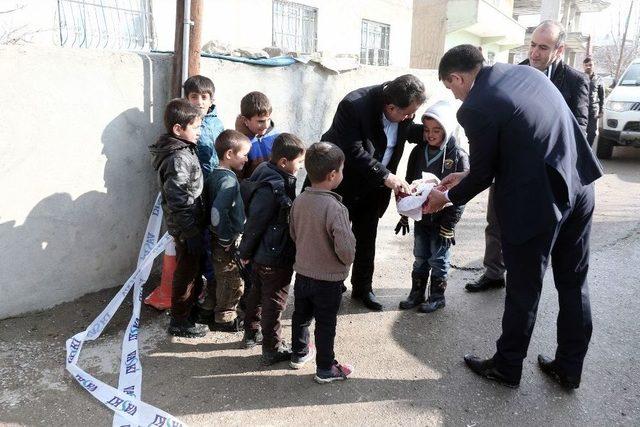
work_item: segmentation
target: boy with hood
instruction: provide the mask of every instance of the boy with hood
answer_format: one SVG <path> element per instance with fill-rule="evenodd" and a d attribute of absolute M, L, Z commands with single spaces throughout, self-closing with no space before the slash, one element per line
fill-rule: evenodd
<path fill-rule="evenodd" d="M 399 309 L 409 309 L 419 305 L 419 312 L 429 313 L 444 307 L 445 303 L 444 293 L 447 285 L 447 278 L 450 265 L 450 245 L 455 244 L 454 229 L 462 214 L 465 206 L 449 206 L 434 214 L 423 214 L 422 219 L 415 222 L 414 237 L 414 253 L 415 259 L 412 272 L 412 287 L 408 298 L 399 304 Z M 469 155 L 458 145 L 453 133 L 457 124 L 454 107 L 447 101 L 440 101 L 429 107 L 422 117 L 423 129 L 423 140 L 411 151 L 407 167 L 406 181 L 410 182 L 422 178 L 422 172 L 431 173 L 441 179 L 451 173 L 469 170 Z M 402 229 L 404 235 L 409 229 L 408 217 L 402 216 L 395 230 L 396 234 Z M 430 293 L 425 303 L 425 296 L 430 275 Z"/>
<path fill-rule="evenodd" d="M 204 214 L 204 209 L 200 198 L 203 188 L 202 172 L 196 153 L 196 144 L 200 134 L 201 120 L 199 110 L 184 99 L 174 99 L 167 104 L 164 115 L 164 121 L 167 133 L 161 136 L 156 143 L 150 146 L 153 165 L 158 174 L 158 181 L 162 197 L 162 206 L 169 235 L 174 236 L 176 251 L 176 266 L 172 285 L 171 308 L 171 319 L 168 331 L 170 335 L 189 338 L 203 337 L 208 332 L 207 326 L 195 323 L 195 300 L 197 296 L 194 284 L 201 272 L 201 257 L 204 247 L 202 234 Z"/>

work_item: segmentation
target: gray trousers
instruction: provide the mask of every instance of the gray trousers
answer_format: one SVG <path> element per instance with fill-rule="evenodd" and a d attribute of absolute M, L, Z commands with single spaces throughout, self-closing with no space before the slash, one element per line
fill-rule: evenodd
<path fill-rule="evenodd" d="M 492 184 L 489 191 L 487 210 L 487 226 L 485 229 L 485 250 L 483 262 L 485 269 L 484 276 L 492 280 L 504 278 L 505 271 L 506 271 L 503 259 L 500 228 L 498 222 L 495 210 L 494 202 L 495 190 L 495 184 Z"/>

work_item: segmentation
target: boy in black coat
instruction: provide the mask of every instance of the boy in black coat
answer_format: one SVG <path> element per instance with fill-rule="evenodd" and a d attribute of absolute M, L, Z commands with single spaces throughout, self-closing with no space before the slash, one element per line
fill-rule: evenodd
<path fill-rule="evenodd" d="M 245 327 L 244 343 L 247 348 L 252 347 L 262 341 L 263 363 L 267 365 L 290 360 L 292 351 L 281 338 L 281 315 L 285 308 L 295 260 L 295 246 L 289 234 L 289 213 L 292 203 L 295 198 L 296 180 L 295 175 L 303 164 L 305 149 L 303 142 L 292 134 L 282 133 L 275 139 L 269 162 L 261 163 L 243 184 L 247 215 L 244 234 L 239 247 L 240 260 L 244 264 L 252 263 L 251 276 L 252 287 L 246 302 Z"/>
<path fill-rule="evenodd" d="M 423 214 L 422 219 L 415 222 L 414 237 L 414 254 L 415 258 L 412 274 L 412 287 L 408 298 L 400 303 L 400 309 L 408 309 L 419 305 L 419 311 L 427 313 L 432 312 L 445 306 L 444 294 L 447 284 L 447 278 L 450 265 L 450 246 L 455 243 L 454 229 L 462 214 L 465 206 L 450 206 L 434 214 Z M 410 182 L 422 178 L 422 172 L 429 172 L 441 179 L 453 172 L 465 171 L 469 169 L 468 154 L 457 145 L 455 138 L 452 134 L 456 125 L 454 107 L 447 101 L 440 101 L 427 109 L 422 118 L 424 128 L 423 139 L 412 151 L 408 160 L 406 181 Z M 396 229 L 396 234 L 402 229 L 404 234 L 408 229 L 408 218 L 403 215 Z M 425 301 L 425 293 L 430 276 L 430 297 Z"/>

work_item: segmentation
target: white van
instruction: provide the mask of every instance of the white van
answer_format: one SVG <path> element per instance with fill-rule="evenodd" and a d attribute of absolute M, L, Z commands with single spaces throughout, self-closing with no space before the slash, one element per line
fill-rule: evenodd
<path fill-rule="evenodd" d="M 614 146 L 629 146 L 640 147 L 640 58 L 636 58 L 627 68 L 605 101 L 602 121 L 600 122 L 596 153 L 599 159 L 611 159 Z"/>

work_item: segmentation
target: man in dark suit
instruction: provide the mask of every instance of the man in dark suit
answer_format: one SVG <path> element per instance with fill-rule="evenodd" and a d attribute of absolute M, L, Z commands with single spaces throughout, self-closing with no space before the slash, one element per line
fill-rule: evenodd
<path fill-rule="evenodd" d="M 601 167 L 595 158 L 577 122 L 558 91 L 545 76 L 529 67 L 504 64 L 484 68 L 482 54 L 470 44 L 451 48 L 442 58 L 439 67 L 439 77 L 458 99 L 464 101 L 456 115 L 469 140 L 470 154 L 470 172 L 449 175 L 443 182 L 446 192 L 434 190 L 429 195 L 427 212 L 438 211 L 449 200 L 455 205 L 463 205 L 488 187 L 495 178 L 495 205 L 502 236 L 502 245 L 507 274 L 506 294 L 501 336 L 497 342 L 497 351 L 492 358 L 484 360 L 472 355 L 465 355 L 465 361 L 472 370 L 482 376 L 512 387 L 519 385 L 523 363 L 533 329 L 545 271 L 552 256 L 555 285 L 559 296 L 559 313 L 557 323 L 557 350 L 553 359 L 538 355 L 540 368 L 566 388 L 578 388 L 592 329 L 587 280 L 590 229 L 594 205 L 594 181 L 602 175 Z"/>
<path fill-rule="evenodd" d="M 529 51 L 529 58 L 519 64 L 532 66 L 545 74 L 559 90 L 584 133 L 587 133 L 589 97 L 589 82 L 584 73 L 577 70 L 562 61 L 565 45 L 566 34 L 562 24 L 548 20 L 539 24 L 532 34 Z M 493 203 L 494 195 L 494 188 L 490 188 L 487 210 L 487 226 L 485 232 L 485 252 L 483 260 L 485 271 L 476 281 L 467 284 L 465 288 L 472 293 L 494 288 L 504 287 L 504 276 L 505 270 L 500 241 L 500 230 L 495 213 L 495 208 Z"/>
<path fill-rule="evenodd" d="M 414 75 L 403 75 L 390 82 L 379 85 L 358 89 L 348 94 L 339 104 L 330 129 L 322 136 L 322 140 L 338 145 L 345 152 L 344 178 L 336 192 L 342 195 L 344 204 L 348 207 L 353 232 L 356 238 L 356 253 L 351 275 L 352 297 L 360 300 L 369 309 L 379 311 L 382 307 L 372 291 L 376 238 L 378 221 L 385 211 L 390 201 L 390 192 L 409 191 L 409 185 L 395 174 L 404 149 L 404 143 L 412 133 L 420 134 L 422 126 L 413 125 L 413 115 L 426 99 L 424 84 Z"/>

